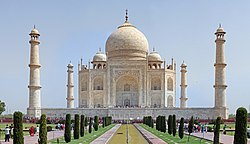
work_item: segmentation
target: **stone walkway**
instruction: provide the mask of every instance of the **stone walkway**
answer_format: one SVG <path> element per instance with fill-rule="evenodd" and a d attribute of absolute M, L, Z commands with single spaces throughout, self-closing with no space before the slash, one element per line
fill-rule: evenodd
<path fill-rule="evenodd" d="M 63 130 L 61 131 L 52 131 L 47 133 L 47 136 L 48 140 L 49 140 L 61 137 L 64 135 L 64 131 Z M 38 135 L 34 135 L 36 136 L 31 137 L 33 136 L 24 136 L 24 143 L 27 144 L 38 144 Z M 10 138 L 10 142 L 4 142 L 4 140 L 2 140 L 1 139 L 0 144 L 13 144 L 12 138 L 11 140 Z"/>
<path fill-rule="evenodd" d="M 137 124 L 134 124 L 134 125 L 141 133 L 149 142 L 149 143 L 154 144 L 168 144 L 165 142 L 161 139 L 156 136 L 150 132 L 149 132 Z"/>
<path fill-rule="evenodd" d="M 220 134 L 220 143 L 227 144 L 233 144 L 234 136 L 224 135 L 225 134 Z M 204 139 L 208 140 L 213 141 L 214 133 L 212 132 L 207 132 L 209 133 L 204 133 Z M 196 137 L 203 138 L 203 134 L 199 132 L 191 134 Z M 250 139 L 248 139 L 248 144 L 250 144 Z"/>
<path fill-rule="evenodd" d="M 122 124 L 116 124 L 114 127 L 109 130 L 99 137 L 90 143 L 91 144 L 106 144 L 115 133 L 117 130 L 121 125 Z"/>

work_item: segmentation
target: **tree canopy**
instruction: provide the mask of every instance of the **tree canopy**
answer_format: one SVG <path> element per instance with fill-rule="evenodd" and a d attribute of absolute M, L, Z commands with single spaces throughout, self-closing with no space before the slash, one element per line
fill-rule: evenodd
<path fill-rule="evenodd" d="M 5 111 L 5 105 L 6 107 L 5 103 L 0 100 L 0 116 L 2 113 L 3 112 Z"/>

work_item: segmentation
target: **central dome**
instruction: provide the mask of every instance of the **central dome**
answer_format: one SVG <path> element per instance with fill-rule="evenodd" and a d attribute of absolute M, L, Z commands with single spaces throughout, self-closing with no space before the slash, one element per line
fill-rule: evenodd
<path fill-rule="evenodd" d="M 120 26 L 108 37 L 108 38 L 106 42 L 106 48 L 107 56 L 109 60 L 146 60 L 146 58 L 148 51 L 148 42 L 146 38 L 142 32 L 141 32 L 134 26 L 127 21 L 126 20 L 124 24 Z"/>

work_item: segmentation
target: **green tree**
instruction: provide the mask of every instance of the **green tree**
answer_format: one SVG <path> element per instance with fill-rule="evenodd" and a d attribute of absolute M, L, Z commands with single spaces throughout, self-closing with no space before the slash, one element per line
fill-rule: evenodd
<path fill-rule="evenodd" d="M 189 143 L 189 138 L 191 134 L 192 132 L 193 134 L 194 121 L 193 116 L 192 116 L 189 121 L 188 130 L 189 135 L 188 137 L 188 141 Z"/>
<path fill-rule="evenodd" d="M 102 117 L 102 126 L 104 129 L 105 125 L 105 117 Z"/>
<path fill-rule="evenodd" d="M 173 136 L 177 135 L 176 134 L 176 115 L 173 115 Z"/>
<path fill-rule="evenodd" d="M 89 133 L 93 132 L 92 131 L 92 123 L 93 119 L 94 118 L 90 117 L 89 124 Z"/>
<path fill-rule="evenodd" d="M 162 132 L 166 133 L 166 117 L 165 116 L 161 116 L 161 128 Z"/>
<path fill-rule="evenodd" d="M 2 113 L 3 112 L 5 111 L 5 105 L 6 107 L 5 103 L 0 100 L 0 116 Z"/>
<path fill-rule="evenodd" d="M 81 115 L 80 129 L 80 136 L 83 137 L 84 135 L 84 124 L 85 118 L 84 120 L 84 115 Z"/>
<path fill-rule="evenodd" d="M 75 114 L 75 118 L 74 131 L 74 139 L 79 139 L 79 114 Z"/>
<path fill-rule="evenodd" d="M 171 115 L 169 115 L 168 120 L 168 133 L 171 135 L 173 132 L 173 116 Z"/>
<path fill-rule="evenodd" d="M 95 116 L 94 119 L 94 130 L 97 131 L 98 131 L 99 124 L 99 120 L 98 116 Z"/>
<path fill-rule="evenodd" d="M 86 128 L 88 125 L 88 117 L 85 117 L 85 121 L 84 124 Z"/>
<path fill-rule="evenodd" d="M 40 144 L 47 144 L 47 122 L 46 115 L 44 114 L 42 114 L 40 120 L 39 134 Z"/>
<path fill-rule="evenodd" d="M 14 115 L 14 129 L 13 134 L 14 132 L 13 137 L 14 135 L 13 139 L 13 143 L 16 144 L 24 144 L 23 129 L 23 124 L 22 120 L 23 121 L 22 117 L 23 117 L 21 112 L 15 112 Z"/>
<path fill-rule="evenodd" d="M 245 108 L 241 107 L 237 109 L 236 114 L 236 120 L 235 129 L 234 140 L 234 144 L 247 144 L 247 116 L 248 118 L 247 110 Z"/>
<path fill-rule="evenodd" d="M 214 133 L 214 137 L 213 144 L 219 144 L 219 139 L 220 129 L 221 117 L 217 117 L 215 124 Z"/>
<path fill-rule="evenodd" d="M 180 121 L 179 130 L 178 131 L 180 139 L 182 139 L 184 136 L 184 118 L 182 117 Z"/>
<path fill-rule="evenodd" d="M 71 140 L 71 115 L 69 114 L 66 115 L 65 129 L 64 138 L 66 143 L 70 142 Z"/>

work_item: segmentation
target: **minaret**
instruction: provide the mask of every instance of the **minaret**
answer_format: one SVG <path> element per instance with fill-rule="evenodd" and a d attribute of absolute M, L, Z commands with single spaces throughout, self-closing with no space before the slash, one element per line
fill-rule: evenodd
<path fill-rule="evenodd" d="M 225 46 L 224 46 L 226 39 L 225 41 L 224 36 L 226 33 L 220 25 L 215 34 L 216 36 L 216 41 L 215 39 L 216 47 L 216 63 L 214 64 L 215 70 L 215 86 L 214 84 L 215 92 L 215 108 L 225 108 L 226 106 L 226 87 L 227 89 L 226 80 L 226 68 L 225 57 L 224 52 Z"/>
<path fill-rule="evenodd" d="M 180 70 L 181 74 L 181 86 L 180 84 L 181 90 L 180 104 L 180 108 L 186 108 L 187 106 L 187 101 L 188 99 L 186 95 L 186 89 L 187 85 L 186 74 L 187 70 L 186 69 L 187 66 L 184 62 L 184 60 L 182 64 L 180 67 L 181 67 L 181 72 Z"/>
<path fill-rule="evenodd" d="M 39 43 L 40 45 L 39 37 L 40 35 L 37 29 L 36 30 L 34 25 L 34 28 L 29 35 L 30 35 L 30 40 L 29 42 L 31 46 L 30 51 L 30 65 L 29 63 L 30 71 L 30 76 L 28 88 L 29 88 L 29 106 L 27 109 L 27 115 L 31 117 L 35 117 L 37 118 L 41 116 L 41 102 L 40 91 L 41 87 L 40 82 L 40 68 L 41 66 L 39 62 Z"/>
<path fill-rule="evenodd" d="M 67 99 L 66 97 L 67 101 L 67 108 L 74 108 L 74 95 L 73 97 L 74 92 L 73 77 L 73 66 L 70 62 L 67 67 L 68 67 L 67 73 L 68 71 L 68 76 L 67 91 Z"/>

